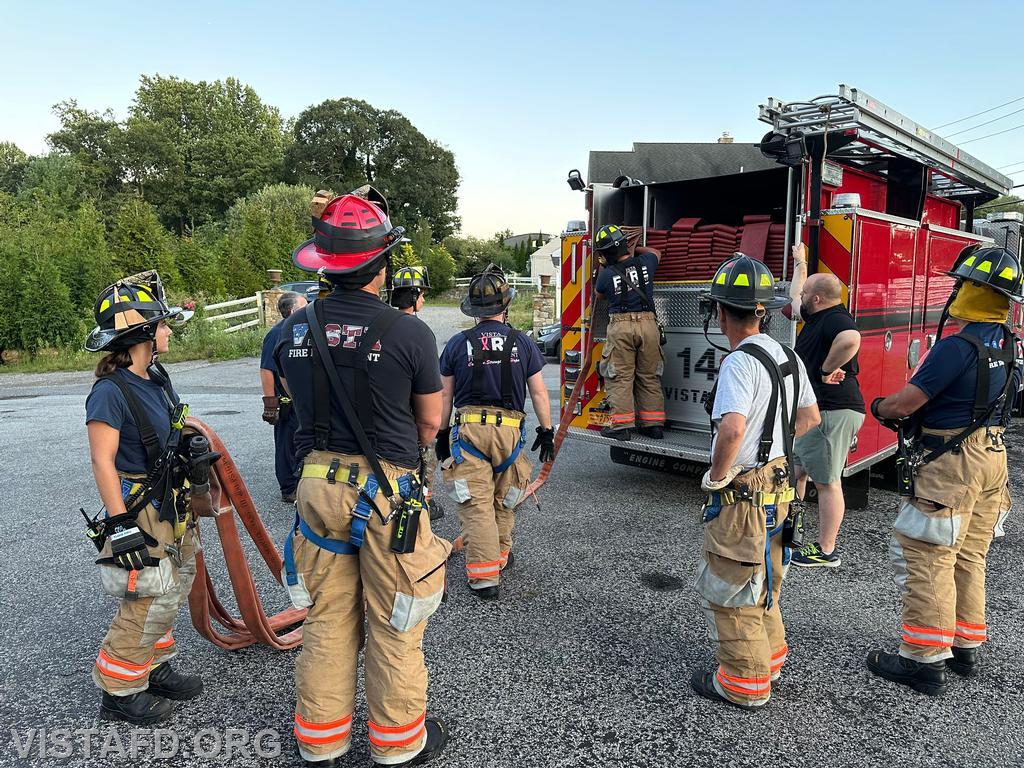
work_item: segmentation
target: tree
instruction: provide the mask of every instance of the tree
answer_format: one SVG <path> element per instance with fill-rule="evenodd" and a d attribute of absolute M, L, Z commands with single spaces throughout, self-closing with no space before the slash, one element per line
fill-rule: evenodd
<path fill-rule="evenodd" d="M 118 210 L 111 234 L 111 254 L 114 267 L 119 276 L 125 276 L 152 269 L 157 270 L 165 284 L 172 288 L 180 287 L 180 277 L 175 264 L 171 237 L 161 223 L 152 205 L 138 198 L 129 198 Z"/>
<path fill-rule="evenodd" d="M 1015 212 L 1024 213 L 1024 200 L 1017 196 L 1012 195 L 1002 196 L 978 208 L 976 216 L 982 218 L 990 213 L 997 212 Z"/>
<path fill-rule="evenodd" d="M 437 242 L 455 232 L 461 222 L 455 214 L 459 176 L 453 153 L 426 137 L 405 117 L 395 110 L 380 111 L 360 99 L 343 98 L 323 102 L 305 109 L 295 120 L 285 164 L 289 179 L 316 187 L 348 191 L 367 183 L 373 184 L 388 198 L 392 222 L 409 227 L 421 218 L 428 220 Z"/>
<path fill-rule="evenodd" d="M 81 164 L 75 158 L 54 154 L 31 158 L 26 164 L 17 196 L 23 203 L 31 205 L 48 216 L 70 216 L 84 200 L 94 197 L 94 191 Z"/>
<path fill-rule="evenodd" d="M 179 231 L 222 216 L 237 199 L 281 179 L 285 144 L 282 121 L 278 109 L 263 104 L 253 89 L 230 77 L 223 81 L 193 83 L 173 77 L 143 76 L 125 129 L 126 165 L 146 198 L 155 205 L 164 221 Z"/>
<path fill-rule="evenodd" d="M 104 222 L 100 213 L 92 203 L 87 201 L 80 206 L 68 221 L 50 226 L 53 237 L 47 238 L 48 250 L 60 272 L 61 281 L 68 287 L 71 300 L 80 316 L 87 319 L 91 317 L 95 301 L 102 289 L 111 284 L 116 278 L 107 244 Z"/>
<path fill-rule="evenodd" d="M 250 196 L 238 200 L 226 214 L 227 237 L 234 239 L 241 236 L 242 222 L 249 211 L 257 210 L 264 216 L 267 223 L 267 237 L 271 256 L 267 268 L 281 268 L 286 279 L 307 279 L 306 275 L 295 267 L 290 256 L 299 244 L 310 237 L 311 231 L 309 206 L 314 191 L 310 186 L 279 184 L 265 186 Z"/>
<path fill-rule="evenodd" d="M 489 264 L 493 263 L 506 271 L 514 271 L 515 265 L 512 251 L 497 244 L 493 238 L 488 240 L 472 237 L 456 237 L 452 236 L 445 239 L 443 244 L 454 259 L 456 272 L 459 277 L 471 276 L 480 272 Z"/>
<path fill-rule="evenodd" d="M 20 185 L 29 161 L 28 155 L 11 142 L 0 142 L 0 191 L 9 194 L 14 194 L 18 189 Z"/>
<path fill-rule="evenodd" d="M 81 109 L 75 100 L 68 100 L 55 105 L 54 111 L 62 127 L 47 137 L 48 142 L 55 151 L 75 159 L 86 177 L 90 186 L 109 195 L 122 191 L 125 175 L 125 130 L 109 109 L 102 113 Z"/>

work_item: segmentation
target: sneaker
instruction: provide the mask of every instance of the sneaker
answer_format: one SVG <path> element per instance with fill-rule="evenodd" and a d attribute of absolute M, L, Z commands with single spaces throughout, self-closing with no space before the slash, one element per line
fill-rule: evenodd
<path fill-rule="evenodd" d="M 426 718 L 425 727 L 427 735 L 423 749 L 409 760 L 395 765 L 400 766 L 413 766 L 425 764 L 438 756 L 442 751 L 449 739 L 447 728 L 442 721 L 434 718 Z"/>
<path fill-rule="evenodd" d="M 841 560 L 836 551 L 829 554 L 824 553 L 817 542 L 814 542 L 805 546 L 798 551 L 793 552 L 791 560 L 792 564 L 801 567 L 816 567 L 835 568 L 841 566 Z"/>
<path fill-rule="evenodd" d="M 172 713 L 172 706 L 170 702 L 145 691 L 125 696 L 115 696 L 103 691 L 100 712 L 101 719 L 110 720 L 121 720 L 136 725 L 150 725 L 167 718 Z"/>
<path fill-rule="evenodd" d="M 894 654 L 877 650 L 869 653 L 867 660 L 868 669 L 873 673 L 890 681 L 907 686 L 918 692 L 933 696 L 941 695 L 947 688 L 946 672 L 947 662 L 925 663 L 919 662 Z"/>
<path fill-rule="evenodd" d="M 621 441 L 629 441 L 631 438 L 631 428 L 615 428 L 608 426 L 601 428 L 600 432 L 601 436 Z"/>
<path fill-rule="evenodd" d="M 163 662 L 155 666 L 149 676 L 149 684 L 148 691 L 152 694 L 166 699 L 185 700 L 196 698 L 202 693 L 203 689 L 202 679 L 198 676 L 183 675 L 173 670 L 168 662 Z"/>
<path fill-rule="evenodd" d="M 962 676 L 973 676 L 977 674 L 978 670 L 978 648 L 962 648 L 954 646 L 952 649 L 953 657 L 946 660 L 946 665 L 948 669 Z"/>
<path fill-rule="evenodd" d="M 640 435 L 656 440 L 660 440 L 664 439 L 664 430 L 662 426 L 656 425 L 651 426 L 641 427 L 637 430 Z"/>
<path fill-rule="evenodd" d="M 761 709 L 763 705 L 758 706 L 742 704 L 734 701 L 720 694 L 714 684 L 714 672 L 701 670 L 697 670 L 691 677 L 691 687 L 699 696 L 713 701 L 722 702 L 744 710 L 751 711 Z"/>

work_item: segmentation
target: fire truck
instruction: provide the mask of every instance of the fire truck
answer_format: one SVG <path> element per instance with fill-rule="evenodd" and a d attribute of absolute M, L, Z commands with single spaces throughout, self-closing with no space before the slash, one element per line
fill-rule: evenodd
<path fill-rule="evenodd" d="M 613 462 L 689 474 L 710 461 L 710 422 L 704 407 L 724 356 L 708 343 L 697 295 L 708 288 L 716 266 L 738 250 L 764 261 L 780 281 L 776 289 L 788 291 L 790 245 L 802 241 L 808 246 L 809 272 L 833 273 L 843 284 L 843 298 L 862 332 L 859 381 L 866 401 L 901 389 L 933 342 L 939 317 L 953 285 L 945 273 L 964 246 L 993 239 L 972 231 L 975 207 L 1009 192 L 1012 180 L 855 87 L 840 85 L 837 94 L 790 102 L 772 98 L 759 107 L 759 119 L 771 127 L 758 146 L 762 155 L 774 161 L 743 172 L 644 183 L 624 176 L 612 183 L 585 183 L 574 170 L 569 185 L 586 193 L 588 229 L 563 233 L 561 254 L 562 344 L 561 372 L 563 419 L 571 419 L 567 437 L 610 447 Z M 654 302 L 668 340 L 664 348 L 665 440 L 654 440 L 634 434 L 628 443 L 599 435 L 609 416 L 598 368 L 608 321 L 606 302 L 597 298 L 592 284 L 598 267 L 592 255 L 592 234 L 607 223 L 642 228 L 641 242 L 663 251 L 654 282 Z M 854 505 L 865 502 L 870 468 L 896 453 L 895 436 L 869 415 L 849 452 L 843 478 Z M 768 331 L 776 340 L 793 345 L 798 323 L 774 313 Z M 713 323 L 708 336 L 725 348 L 729 345 Z"/>

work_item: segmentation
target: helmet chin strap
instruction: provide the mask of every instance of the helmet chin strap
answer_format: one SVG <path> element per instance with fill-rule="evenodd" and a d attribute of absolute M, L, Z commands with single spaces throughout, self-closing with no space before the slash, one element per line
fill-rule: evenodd
<path fill-rule="evenodd" d="M 732 351 L 719 345 L 710 339 L 709 332 L 710 323 L 715 312 L 719 311 L 717 304 L 712 304 L 712 307 L 705 315 L 703 326 L 703 334 L 708 344 L 714 348 L 727 354 Z"/>
<path fill-rule="evenodd" d="M 949 311 L 959 292 L 962 283 L 958 281 L 948 299 L 941 313 L 937 328 L 935 342 L 941 340 L 944 327 L 950 316 Z"/>

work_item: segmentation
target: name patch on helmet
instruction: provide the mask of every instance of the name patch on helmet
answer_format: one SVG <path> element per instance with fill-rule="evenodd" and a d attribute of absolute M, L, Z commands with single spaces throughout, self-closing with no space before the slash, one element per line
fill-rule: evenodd
<path fill-rule="evenodd" d="M 298 347 L 303 345 L 307 335 L 309 326 L 305 323 L 296 323 L 292 329 L 293 346 Z"/>

